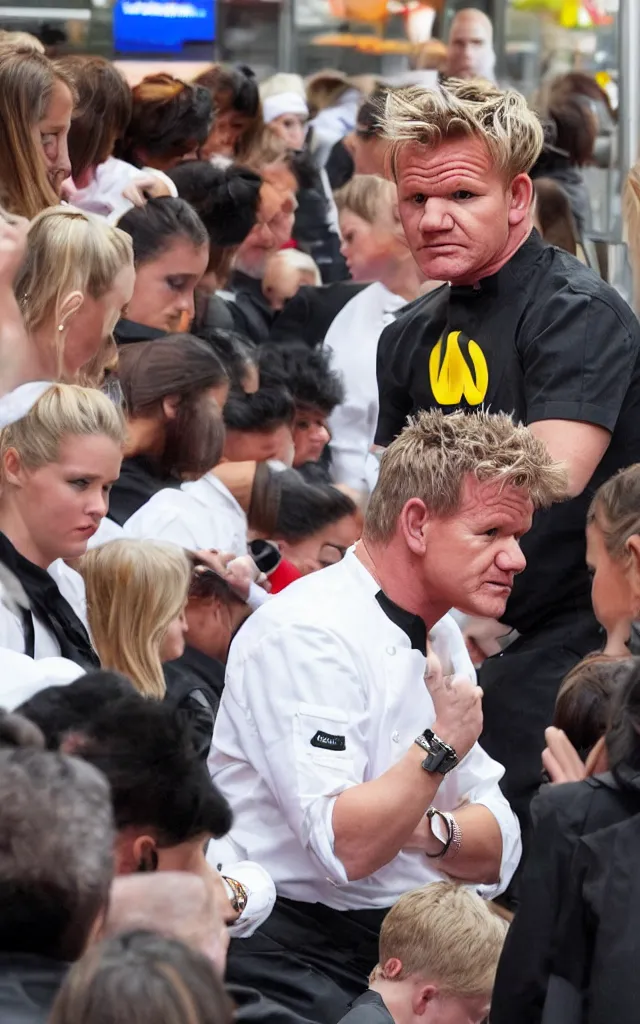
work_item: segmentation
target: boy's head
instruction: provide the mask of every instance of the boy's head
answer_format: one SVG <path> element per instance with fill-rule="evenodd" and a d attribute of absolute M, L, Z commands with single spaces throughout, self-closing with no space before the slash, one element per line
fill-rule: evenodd
<path fill-rule="evenodd" d="M 599 654 L 588 656 L 576 665 L 564 679 L 556 700 L 553 725 L 563 731 L 584 761 L 592 749 L 605 733 L 610 718 L 611 702 L 614 693 L 621 688 L 632 673 L 634 664 L 632 658 L 620 658 Z"/>
<path fill-rule="evenodd" d="M 371 977 L 371 988 L 379 992 L 395 1021 L 406 1024 L 419 1018 L 422 1024 L 479 1024 L 487 1018 L 496 971 L 506 932 L 506 925 L 479 896 L 458 884 L 441 882 L 432 884 L 405 894 L 394 906 L 384 920 L 380 935 L 379 952 L 380 960 Z"/>

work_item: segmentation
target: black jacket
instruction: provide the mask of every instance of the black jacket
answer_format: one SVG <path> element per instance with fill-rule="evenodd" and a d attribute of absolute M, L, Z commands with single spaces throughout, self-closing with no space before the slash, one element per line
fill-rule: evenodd
<path fill-rule="evenodd" d="M 311 349 L 321 345 L 334 319 L 347 303 L 367 285 L 350 281 L 342 281 L 320 287 L 303 286 L 293 298 L 289 300 L 271 327 L 269 340 L 276 343 L 305 342 Z"/>
<path fill-rule="evenodd" d="M 156 328 L 149 327 L 127 319 L 122 319 L 116 324 L 114 335 L 117 345 L 122 345 L 151 340 L 167 336 L 167 332 Z"/>
<path fill-rule="evenodd" d="M 521 901 L 508 934 L 499 966 L 492 1000 L 491 1024 L 541 1024 L 550 976 L 566 973 L 567 962 L 571 965 L 571 982 L 575 985 L 577 971 L 582 981 L 591 969 L 587 950 L 590 944 L 583 929 L 587 915 L 584 890 L 585 862 L 590 862 L 592 842 L 600 840 L 614 827 L 631 820 L 640 810 L 640 777 L 621 769 L 621 786 L 608 775 L 588 779 L 583 782 L 544 787 L 532 803 L 531 810 L 534 826 L 533 837 L 521 884 Z M 609 861 L 596 859 L 595 876 L 599 873 L 601 890 Z M 599 1024 L 622 1024 L 632 1017 L 597 1018 Z M 557 1024 L 573 1024 L 564 1007 L 562 1017 L 552 1018 Z M 632 950 L 638 960 L 638 942 Z M 637 872 L 637 856 L 631 868 Z M 607 841 L 609 855 L 614 847 Z M 589 1024 L 595 1024 L 595 1018 L 588 1017 Z"/>
<path fill-rule="evenodd" d="M 393 1024 L 393 1018 L 379 993 L 369 990 L 352 1002 L 351 1010 L 341 1019 L 340 1024 Z"/>
<path fill-rule="evenodd" d="M 0 1024 L 46 1024 L 55 998 L 68 970 L 68 964 L 42 957 L 23 953 L 8 954 L 3 952 L 0 956 Z"/>

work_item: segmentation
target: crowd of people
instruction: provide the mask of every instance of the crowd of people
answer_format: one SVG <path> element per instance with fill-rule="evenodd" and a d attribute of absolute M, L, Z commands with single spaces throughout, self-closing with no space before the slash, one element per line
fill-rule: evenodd
<path fill-rule="evenodd" d="M 309 78 L 279 73 L 260 83 L 249 68 L 214 65 L 191 82 L 163 72 L 133 86 L 103 57 L 48 56 L 37 39 L 0 34 L 0 900 L 0 1024 L 485 1024 L 628 1024 L 636 1010 L 635 857 L 640 847 L 640 662 L 635 660 L 640 602 L 640 322 L 592 260 L 589 197 L 581 172 L 616 113 L 595 80 L 577 72 L 549 81 L 534 106 L 495 79 L 491 24 L 480 11 L 463 10 L 454 19 L 437 84 L 398 84 L 326 71 Z M 630 255 L 640 254 L 640 191 L 633 171 L 624 198 Z"/>

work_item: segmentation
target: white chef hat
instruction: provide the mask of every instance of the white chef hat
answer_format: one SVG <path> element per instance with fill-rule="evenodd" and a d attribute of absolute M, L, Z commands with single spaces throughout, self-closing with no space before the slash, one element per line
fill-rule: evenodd
<path fill-rule="evenodd" d="M 284 92 L 266 97 L 262 102 L 263 116 L 264 122 L 268 124 L 280 116 L 286 114 L 293 114 L 305 117 L 309 117 L 309 110 L 305 100 L 302 96 L 295 92 Z"/>

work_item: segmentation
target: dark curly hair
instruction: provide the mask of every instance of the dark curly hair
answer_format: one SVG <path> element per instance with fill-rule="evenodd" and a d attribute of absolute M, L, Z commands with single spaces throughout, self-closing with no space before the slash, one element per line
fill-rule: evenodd
<path fill-rule="evenodd" d="M 331 358 L 329 353 L 321 348 L 311 349 L 302 342 L 283 345 L 262 345 L 258 351 L 261 385 L 279 384 L 287 388 L 293 397 L 297 408 L 318 409 L 325 415 L 329 415 L 335 407 L 345 400 L 345 392 L 341 375 L 331 368 Z"/>

